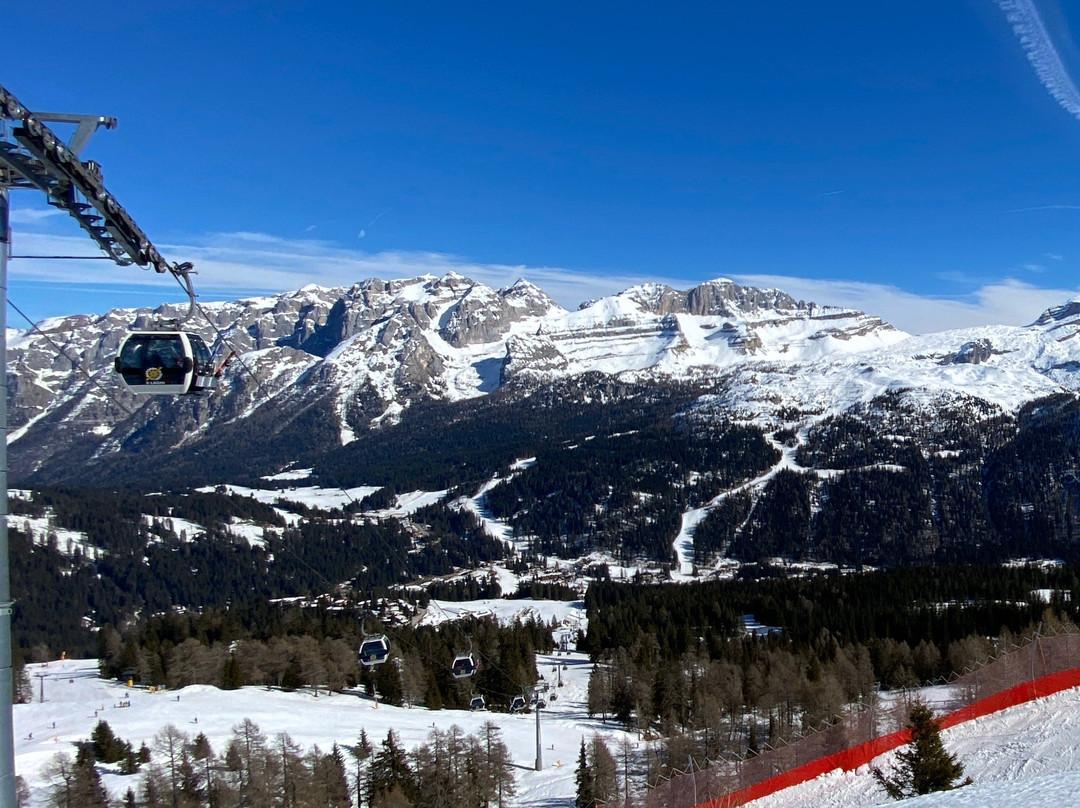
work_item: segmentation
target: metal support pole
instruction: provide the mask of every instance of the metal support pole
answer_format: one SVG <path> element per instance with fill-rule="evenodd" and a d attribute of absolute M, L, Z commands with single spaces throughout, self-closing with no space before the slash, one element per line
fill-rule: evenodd
<path fill-rule="evenodd" d="M 539 698 L 537 698 L 535 713 L 536 719 L 536 748 L 535 771 L 543 771 L 542 749 L 541 732 Z"/>
<path fill-rule="evenodd" d="M 8 188 L 0 186 L 0 703 L 0 794 L 0 808 L 16 808 L 16 797 L 14 763 L 13 709 L 12 641 L 11 624 L 12 606 L 10 589 L 9 556 L 7 524 L 7 405 L 6 346 L 7 264 L 11 248 Z"/>

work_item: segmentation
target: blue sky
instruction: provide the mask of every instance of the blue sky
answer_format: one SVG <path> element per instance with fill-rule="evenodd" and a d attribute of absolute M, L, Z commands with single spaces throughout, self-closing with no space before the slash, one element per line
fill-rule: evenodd
<path fill-rule="evenodd" d="M 32 110 L 102 113 L 119 118 L 119 128 L 98 133 L 84 154 L 103 164 L 107 185 L 170 259 L 196 261 L 196 287 L 204 300 L 454 269 L 496 286 L 525 275 L 567 306 L 650 279 L 684 287 L 715 276 L 782 288 L 802 298 L 864 308 L 914 332 L 987 322 L 1029 323 L 1044 308 L 1080 293 L 1080 52 L 1070 33 L 1080 12 L 1046 0 L 874 3 L 465 3 L 111 2 L 72 12 L 70 3 L 42 1 L 5 8 L 2 83 Z M 176 300 L 172 281 L 100 262 L 15 262 L 11 264 L 10 297 L 33 318 Z M 13 192 L 15 252 L 95 252 L 72 221 L 46 214 L 36 194 Z"/>

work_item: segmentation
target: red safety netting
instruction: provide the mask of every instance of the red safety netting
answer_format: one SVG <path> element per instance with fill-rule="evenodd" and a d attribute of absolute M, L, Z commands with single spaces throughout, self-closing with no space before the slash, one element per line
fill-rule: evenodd
<path fill-rule="evenodd" d="M 821 731 L 757 755 L 714 763 L 706 767 L 670 778 L 647 791 L 644 801 L 646 808 L 727 808 L 741 805 L 837 769 L 852 770 L 868 764 L 873 758 L 906 744 L 911 737 L 907 725 L 908 700 L 896 700 L 889 709 L 866 708 Z M 951 681 L 951 698 L 940 721 L 943 729 L 1080 685 L 1080 634 L 1066 633 L 1039 638 Z"/>

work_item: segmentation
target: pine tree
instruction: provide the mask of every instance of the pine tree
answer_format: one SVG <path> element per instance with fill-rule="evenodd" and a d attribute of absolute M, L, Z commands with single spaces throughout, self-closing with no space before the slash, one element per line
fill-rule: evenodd
<path fill-rule="evenodd" d="M 580 748 L 578 764 L 575 774 L 576 789 L 575 808 L 593 808 L 596 801 L 593 783 L 593 774 L 589 764 L 587 747 L 584 738 L 582 738 Z"/>
<path fill-rule="evenodd" d="M 357 808 L 361 807 L 370 797 L 364 786 L 363 773 L 364 764 L 372 757 L 373 749 L 365 730 L 362 728 L 357 744 L 350 751 L 356 762 L 355 789 Z"/>
<path fill-rule="evenodd" d="M 601 715 L 603 722 L 607 719 L 611 703 L 610 671 L 607 665 L 597 664 L 589 676 L 587 692 L 587 707 L 589 716 Z"/>
<path fill-rule="evenodd" d="M 898 766 L 890 777 L 877 768 L 873 770 L 874 777 L 891 798 L 899 800 L 918 795 L 953 789 L 958 785 L 957 781 L 963 776 L 963 768 L 954 755 L 945 750 L 940 734 L 940 727 L 926 703 L 918 701 L 911 707 L 910 720 L 912 738 L 909 747 L 897 754 Z M 970 778 L 960 785 L 971 783 Z"/>
<path fill-rule="evenodd" d="M 208 738 L 204 733 L 199 733 L 192 741 L 187 750 L 196 768 L 201 769 L 201 787 L 206 799 L 207 804 L 213 806 L 215 802 L 215 795 L 218 789 L 213 771 L 216 764 L 216 757 Z"/>
<path fill-rule="evenodd" d="M 375 754 L 369 772 L 369 783 L 368 788 L 369 798 L 372 805 L 399 802 L 401 798 L 411 803 L 415 796 L 416 790 L 415 775 L 409 765 L 407 754 L 399 744 L 396 736 L 391 728 L 382 743 L 380 751 Z"/>
<path fill-rule="evenodd" d="M 230 654 L 226 660 L 223 668 L 221 686 L 222 690 L 236 690 L 244 684 L 240 663 L 235 654 Z"/>

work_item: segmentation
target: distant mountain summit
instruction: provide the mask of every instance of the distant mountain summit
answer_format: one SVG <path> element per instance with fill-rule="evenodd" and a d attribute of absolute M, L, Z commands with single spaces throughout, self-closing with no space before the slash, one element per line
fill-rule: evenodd
<path fill-rule="evenodd" d="M 346 288 L 307 287 L 283 294 L 202 306 L 213 325 L 197 320 L 188 325 L 221 351 L 219 332 L 241 355 L 212 396 L 172 400 L 135 398 L 123 389 L 111 370 L 112 359 L 125 330 L 182 313 L 175 307 L 115 310 L 101 317 L 79 315 L 45 320 L 39 327 L 71 357 L 59 357 L 43 335 L 22 331 L 8 342 L 10 442 L 15 479 L 81 480 L 96 463 L 118 468 L 119 458 L 197 452 L 212 437 L 226 433 L 249 448 L 243 461 L 264 474 L 279 470 L 295 454 L 308 456 L 352 443 L 362 432 L 394 423 L 420 403 L 437 419 L 436 405 L 471 400 L 504 390 L 523 395 L 542 386 L 593 378 L 638 385 L 699 384 L 725 416 L 768 426 L 817 419 L 864 405 L 878 396 L 897 391 L 927 405 L 959 395 L 1007 413 L 1038 397 L 1080 388 L 1080 300 L 1050 309 L 1027 328 L 991 327 L 912 337 L 871 314 L 798 300 L 779 290 L 763 290 L 716 278 L 687 290 L 646 283 L 567 311 L 527 280 L 497 290 L 453 273 L 396 280 L 369 279 Z M 204 463 L 207 480 L 224 473 L 227 459 L 215 456 Z"/>

